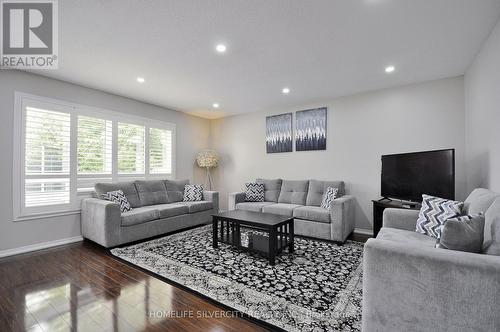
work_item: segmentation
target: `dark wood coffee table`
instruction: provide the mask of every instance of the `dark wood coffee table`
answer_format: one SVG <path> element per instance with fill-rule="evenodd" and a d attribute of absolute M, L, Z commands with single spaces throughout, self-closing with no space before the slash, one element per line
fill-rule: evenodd
<path fill-rule="evenodd" d="M 290 254 L 294 249 L 294 218 L 292 217 L 273 214 L 238 210 L 234 210 L 212 215 L 213 219 L 212 223 L 213 227 L 213 247 L 218 248 L 218 242 L 229 244 L 237 249 L 255 252 L 266 255 L 269 259 L 269 265 L 275 265 L 275 256 L 288 247 Z M 267 233 L 269 237 L 255 234 L 247 247 L 241 244 L 241 228 L 249 229 L 250 233 L 255 230 L 259 233 Z"/>

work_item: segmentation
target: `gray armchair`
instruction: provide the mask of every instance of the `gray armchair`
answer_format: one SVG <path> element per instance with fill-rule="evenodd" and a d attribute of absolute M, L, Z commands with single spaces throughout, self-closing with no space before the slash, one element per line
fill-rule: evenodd
<path fill-rule="evenodd" d="M 362 325 L 363 331 L 500 331 L 500 316 L 497 311 L 500 306 L 500 254 L 497 250 L 500 236 L 495 230 L 500 224 L 500 199 L 498 194 L 482 189 L 477 189 L 467 198 L 465 206 L 466 213 L 485 212 L 486 225 L 485 230 L 485 240 L 482 254 L 472 253 L 434 248 L 437 239 L 415 232 L 418 211 L 385 209 L 383 219 L 383 227 L 376 239 L 370 239 L 365 243 L 363 263 L 363 302 Z"/>

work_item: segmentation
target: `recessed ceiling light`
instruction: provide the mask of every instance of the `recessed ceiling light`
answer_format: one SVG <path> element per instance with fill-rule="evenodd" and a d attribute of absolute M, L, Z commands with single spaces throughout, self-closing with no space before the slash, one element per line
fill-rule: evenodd
<path fill-rule="evenodd" d="M 215 103 L 211 106 L 214 108 L 218 108 L 221 106 L 217 103 Z"/>
<path fill-rule="evenodd" d="M 222 53 L 226 52 L 227 49 L 225 45 L 223 44 L 218 44 L 216 47 L 216 51 L 220 53 Z"/>
<path fill-rule="evenodd" d="M 385 69 L 386 74 L 387 73 L 391 73 L 395 71 L 395 67 L 391 65 L 389 67 L 388 65 Z"/>
<path fill-rule="evenodd" d="M 142 77 L 137 77 L 137 79 L 136 79 L 138 83 L 142 83 L 141 84 L 145 82 L 145 79 Z"/>
<path fill-rule="evenodd" d="M 282 93 L 285 94 L 289 94 L 290 93 L 290 89 L 286 87 L 282 89 Z"/>

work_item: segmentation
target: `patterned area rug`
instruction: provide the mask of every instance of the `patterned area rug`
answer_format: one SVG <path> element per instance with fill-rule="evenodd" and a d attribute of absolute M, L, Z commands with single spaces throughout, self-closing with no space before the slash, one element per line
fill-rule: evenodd
<path fill-rule="evenodd" d="M 362 269 L 362 257 L 363 247 L 361 243 L 349 241 L 342 247 L 333 243 L 301 238 L 295 238 L 295 251 L 292 255 L 285 252 L 277 256 L 276 265 L 272 267 L 268 265 L 267 259 L 261 256 L 231 249 L 228 245 L 220 244 L 218 249 L 212 248 L 212 234 L 211 225 L 197 228 L 139 244 L 111 250 L 113 255 L 160 275 L 225 305 L 258 319 L 288 331 L 361 331 Z"/>

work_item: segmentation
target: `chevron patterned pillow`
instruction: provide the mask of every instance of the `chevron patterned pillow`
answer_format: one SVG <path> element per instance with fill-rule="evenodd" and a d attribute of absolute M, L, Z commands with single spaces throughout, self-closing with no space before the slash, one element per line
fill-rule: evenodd
<path fill-rule="evenodd" d="M 424 194 L 423 197 L 422 205 L 416 225 L 416 232 L 428 235 L 435 238 L 440 238 L 441 227 L 445 222 L 446 220 L 460 216 L 464 202 L 455 201 L 436 197 Z"/>
<path fill-rule="evenodd" d="M 183 201 L 186 202 L 202 201 L 203 199 L 203 185 L 195 185 L 187 184 L 189 185 L 185 185 L 184 190 Z"/>
<path fill-rule="evenodd" d="M 125 212 L 132 210 L 131 206 L 123 191 L 121 190 L 115 190 L 117 191 L 113 191 L 107 192 L 101 195 L 101 198 L 105 200 L 111 201 L 120 205 L 120 210 L 122 213 Z"/>
<path fill-rule="evenodd" d="M 246 188 L 245 195 L 245 201 L 250 202 L 264 202 L 265 200 L 265 195 L 264 184 L 260 183 L 252 182 L 251 183 L 247 183 L 245 184 Z"/>
<path fill-rule="evenodd" d="M 327 187 L 327 188 L 324 194 L 323 194 L 321 206 L 322 208 L 330 210 L 332 206 L 333 201 L 337 196 L 338 192 L 338 188 L 331 187 Z"/>

